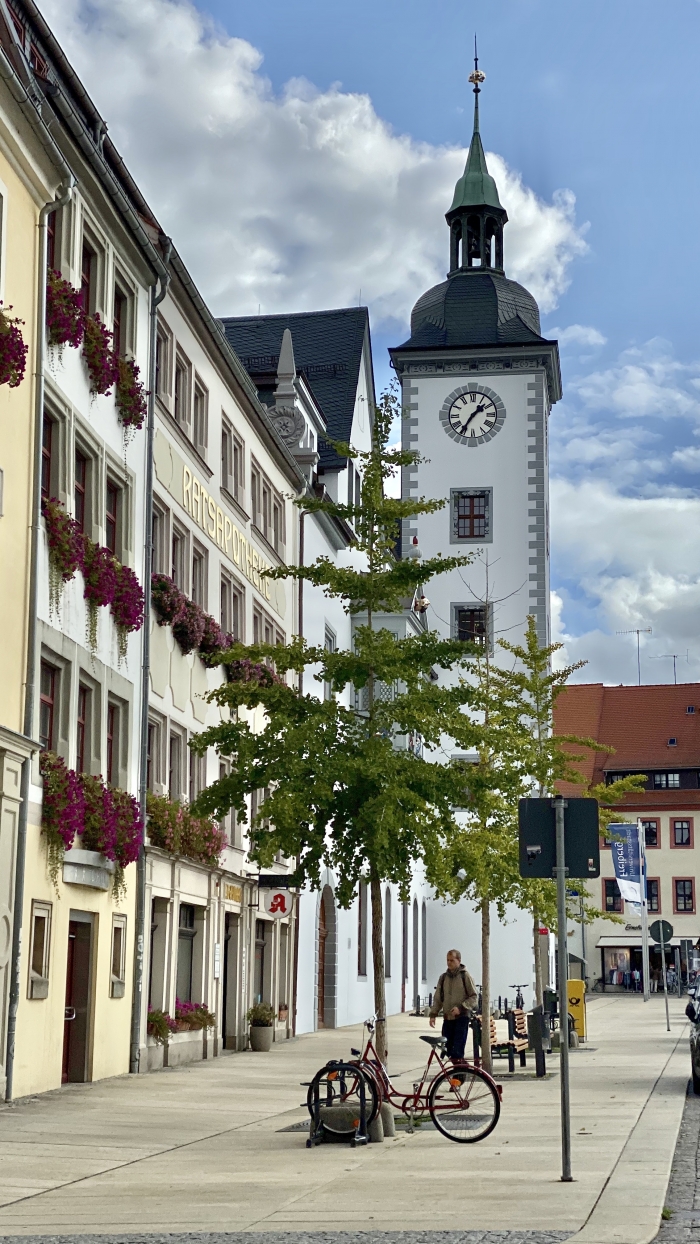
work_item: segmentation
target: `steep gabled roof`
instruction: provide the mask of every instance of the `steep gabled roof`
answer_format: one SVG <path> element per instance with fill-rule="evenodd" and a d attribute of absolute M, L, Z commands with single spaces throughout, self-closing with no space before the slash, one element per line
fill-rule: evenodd
<path fill-rule="evenodd" d="M 313 312 L 221 318 L 227 339 L 260 391 L 269 389 L 276 372 L 284 329 L 291 330 L 296 366 L 307 382 L 327 421 L 329 439 L 349 442 L 364 346 L 370 349 L 368 308 L 359 307 Z M 319 445 L 321 465 L 329 469 L 342 467 L 345 463 L 327 442 L 321 441 Z M 375 399 L 371 392 L 370 403 Z"/>
<path fill-rule="evenodd" d="M 603 781 L 606 772 L 627 772 L 644 773 L 655 770 L 700 769 L 700 683 L 668 684 L 644 686 L 604 686 L 600 684 L 569 685 L 558 698 L 555 711 L 555 727 L 558 734 L 575 734 L 592 738 L 615 751 L 588 753 L 586 761 L 577 765 L 587 779 L 596 783 Z M 676 745 L 669 745 L 669 738 L 676 738 Z M 688 714 L 689 705 L 696 711 Z"/>

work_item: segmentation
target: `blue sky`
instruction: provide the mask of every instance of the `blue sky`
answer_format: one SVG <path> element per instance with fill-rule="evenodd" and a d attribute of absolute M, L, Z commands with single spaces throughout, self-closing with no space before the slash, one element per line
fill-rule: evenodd
<path fill-rule="evenodd" d="M 696 287 L 700 255 L 698 146 L 700 14 L 699 0 L 677 0 L 662 8 L 645 0 L 501 0 L 500 4 L 359 0 L 348 6 L 311 0 L 209 0 L 195 11 L 187 0 L 44 0 L 42 7 L 110 125 L 110 131 L 216 313 L 332 306 L 363 299 L 371 308 L 377 381 L 387 379 L 386 346 L 401 341 L 413 300 L 445 273 L 448 235 L 442 218 L 472 130 L 469 82 L 474 29 L 487 79 L 482 97 L 482 135 L 511 220 L 506 231 L 506 267 L 540 299 L 545 331 L 561 336 L 565 399 L 552 412 L 552 547 L 555 620 L 570 659 L 588 659 L 582 680 L 637 681 L 635 644 L 615 631 L 651 625 L 643 650 L 643 682 L 671 680 L 670 652 L 680 652 L 679 679 L 699 677 L 697 532 L 700 515 L 700 357 Z"/>

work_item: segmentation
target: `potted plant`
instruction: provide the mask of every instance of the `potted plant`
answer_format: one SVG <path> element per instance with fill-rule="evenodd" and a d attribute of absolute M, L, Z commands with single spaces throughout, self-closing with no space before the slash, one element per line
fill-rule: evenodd
<path fill-rule="evenodd" d="M 250 1043 L 253 1050 L 260 1052 L 268 1052 L 272 1046 L 273 1028 L 275 1013 L 271 1005 L 263 1002 L 255 1003 L 248 1011 L 246 1017 L 250 1027 Z"/>

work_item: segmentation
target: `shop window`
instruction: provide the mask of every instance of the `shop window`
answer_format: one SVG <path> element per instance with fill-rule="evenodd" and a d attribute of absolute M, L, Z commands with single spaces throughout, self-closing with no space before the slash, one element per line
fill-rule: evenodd
<path fill-rule="evenodd" d="M 660 913 L 660 884 L 659 879 L 647 878 L 646 888 L 647 898 L 647 907 L 649 912 L 656 913 Z"/>
<path fill-rule="evenodd" d="M 254 1002 L 258 1003 L 263 1001 L 265 989 L 266 945 L 266 921 L 257 920 L 255 934 L 254 987 Z"/>
<path fill-rule="evenodd" d="M 692 821 L 688 819 L 674 819 L 672 822 L 672 846 L 676 847 L 689 848 L 693 848 L 693 828 Z"/>
<path fill-rule="evenodd" d="M 644 820 L 641 822 L 645 837 L 645 844 L 647 848 L 655 848 L 660 846 L 659 835 L 659 821 L 655 819 L 653 820 Z"/>
<path fill-rule="evenodd" d="M 605 879 L 603 883 L 604 891 L 604 911 L 622 913 L 622 900 L 616 879 Z"/>
<path fill-rule="evenodd" d="M 126 915 L 114 914 L 112 922 L 111 967 L 110 996 L 114 998 L 123 998 L 125 994 L 126 960 Z"/>
<path fill-rule="evenodd" d="M 195 926 L 195 907 L 190 904 L 180 904 L 179 913 L 177 967 L 176 988 L 179 1001 L 192 1001 L 193 952 L 194 940 L 196 935 Z"/>
<path fill-rule="evenodd" d="M 694 912 L 695 908 L 694 901 L 694 883 L 692 879 L 674 879 L 674 909 L 676 913 L 690 912 Z"/>
<path fill-rule="evenodd" d="M 44 750 L 55 751 L 58 719 L 58 695 L 60 676 L 59 669 L 45 661 L 41 661 L 40 676 L 40 711 L 39 740 Z"/>
<path fill-rule="evenodd" d="M 368 902 L 368 884 L 360 881 L 358 891 L 358 977 L 365 977 L 367 973 L 368 914 L 367 906 Z"/>
<path fill-rule="evenodd" d="M 28 998 L 33 999 L 44 999 L 48 997 L 49 975 L 49 962 L 52 903 L 40 901 L 33 901 L 32 906 L 30 932 Z"/>

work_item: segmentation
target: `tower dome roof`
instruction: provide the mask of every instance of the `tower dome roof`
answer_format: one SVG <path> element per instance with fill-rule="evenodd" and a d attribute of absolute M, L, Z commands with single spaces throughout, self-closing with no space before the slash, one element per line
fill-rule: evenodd
<path fill-rule="evenodd" d="M 531 343 L 541 339 L 539 309 L 533 296 L 521 285 L 497 272 L 472 270 L 453 272 L 446 280 L 424 293 L 414 306 L 411 317 L 411 336 L 404 346 L 418 348 L 449 346 L 493 345 L 512 343 Z"/>

